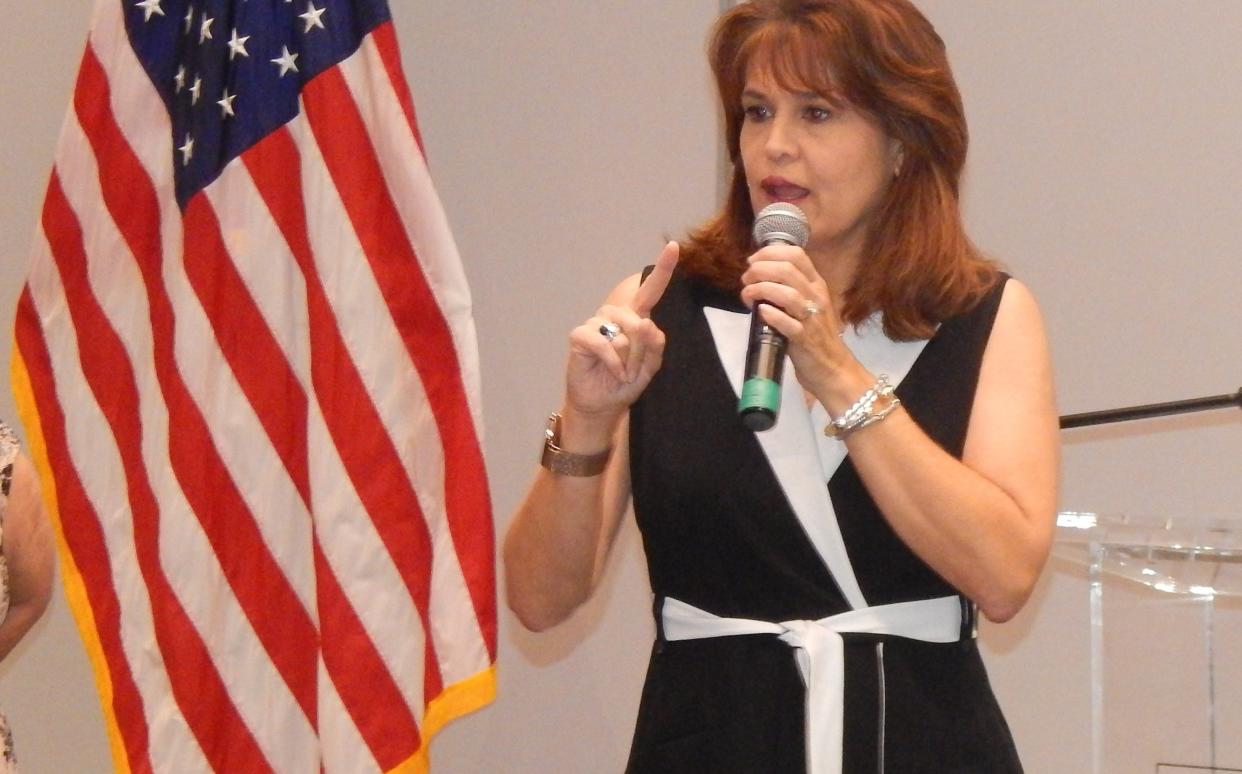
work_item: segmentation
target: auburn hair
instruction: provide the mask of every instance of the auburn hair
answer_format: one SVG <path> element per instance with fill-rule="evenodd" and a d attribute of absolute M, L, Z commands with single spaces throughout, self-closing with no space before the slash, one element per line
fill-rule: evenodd
<path fill-rule="evenodd" d="M 978 251 L 966 236 L 959 209 L 959 184 L 969 141 L 963 105 L 949 66 L 944 44 L 928 20 L 907 0 L 751 0 L 722 14 L 709 41 L 709 58 L 719 92 L 732 177 L 723 210 L 692 233 L 682 247 L 682 269 L 726 289 L 740 289 L 747 256 L 755 249 L 750 232 L 754 217 L 740 155 L 739 138 L 744 116 L 741 96 L 751 64 L 764 66 L 779 86 L 792 91 L 810 90 L 832 100 L 842 100 L 873 117 L 903 148 L 903 161 L 873 220 L 853 284 L 846 292 L 841 317 L 848 324 L 858 324 L 877 311 L 882 312 L 886 335 L 897 340 L 929 338 L 939 322 L 971 308 L 996 281 L 998 268 Z"/>

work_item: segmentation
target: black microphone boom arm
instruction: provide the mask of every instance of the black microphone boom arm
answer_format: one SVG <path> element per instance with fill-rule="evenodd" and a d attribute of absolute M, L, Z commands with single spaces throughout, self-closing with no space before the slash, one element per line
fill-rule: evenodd
<path fill-rule="evenodd" d="M 1067 415 L 1060 417 L 1060 429 L 1066 429 L 1188 413 L 1225 408 L 1232 406 L 1242 407 L 1242 389 L 1231 395 L 1229 394 L 1177 401 Z"/>

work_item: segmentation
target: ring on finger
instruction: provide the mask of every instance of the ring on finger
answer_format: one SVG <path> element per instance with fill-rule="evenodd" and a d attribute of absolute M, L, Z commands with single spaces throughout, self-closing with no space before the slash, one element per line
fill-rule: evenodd
<path fill-rule="evenodd" d="M 803 311 L 806 318 L 812 317 L 822 311 L 820 305 L 812 299 L 807 299 L 803 305 Z"/>
<path fill-rule="evenodd" d="M 620 326 L 613 322 L 605 322 L 599 326 L 599 333 L 610 342 L 616 339 L 621 334 L 622 330 Z"/>

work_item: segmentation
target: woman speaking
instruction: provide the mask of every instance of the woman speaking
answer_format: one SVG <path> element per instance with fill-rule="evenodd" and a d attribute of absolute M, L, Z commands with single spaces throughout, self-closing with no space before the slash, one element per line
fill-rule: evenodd
<path fill-rule="evenodd" d="M 973 637 L 974 610 L 999 623 L 1014 616 L 1030 595 L 1050 549 L 1057 496 L 1058 434 L 1049 356 L 1039 312 L 1029 291 L 982 256 L 963 233 L 958 186 L 968 146 L 963 107 L 939 35 L 908 0 L 755 0 L 726 11 L 713 30 L 708 52 L 722 104 L 733 182 L 721 212 L 680 244 L 667 244 L 650 269 L 621 282 L 591 318 L 571 332 L 564 401 L 550 421 L 540 470 L 512 522 L 504 547 L 509 603 L 523 624 L 538 631 L 561 622 L 594 591 L 631 496 L 654 591 L 657 630 L 629 762 L 630 772 L 1014 772 L 1022 769 Z M 738 414 L 752 314 L 788 342 L 776 425 L 757 433 Z M 803 239 L 754 239 L 755 214 L 775 203 L 805 217 Z"/>

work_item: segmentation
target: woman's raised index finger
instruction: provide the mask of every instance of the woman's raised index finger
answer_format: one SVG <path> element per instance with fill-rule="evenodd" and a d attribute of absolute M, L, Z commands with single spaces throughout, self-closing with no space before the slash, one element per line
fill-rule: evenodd
<path fill-rule="evenodd" d="M 657 258 L 653 269 L 646 279 L 640 286 L 633 299 L 632 309 L 642 317 L 646 317 L 665 292 L 679 258 L 679 243 L 670 240 L 665 246 Z"/>

